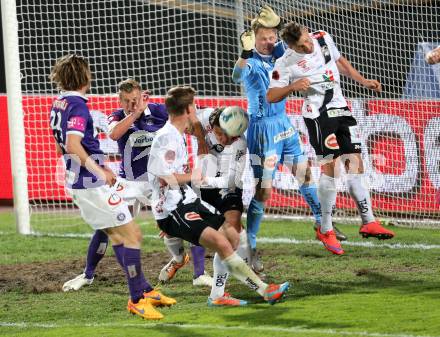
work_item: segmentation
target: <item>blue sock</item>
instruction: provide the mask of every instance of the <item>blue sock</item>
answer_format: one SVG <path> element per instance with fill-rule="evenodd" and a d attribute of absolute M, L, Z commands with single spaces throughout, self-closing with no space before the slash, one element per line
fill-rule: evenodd
<path fill-rule="evenodd" d="M 130 296 L 133 303 L 137 303 L 141 299 L 143 298 L 143 293 L 153 290 L 151 286 L 146 280 L 143 273 L 141 266 L 141 253 L 140 249 L 129 248 L 125 247 L 124 250 L 124 260 L 123 258 L 130 294 Z"/>
<path fill-rule="evenodd" d="M 205 273 L 205 249 L 201 246 L 192 245 L 191 248 L 191 253 L 193 262 L 194 272 L 194 278 L 197 278 Z"/>
<path fill-rule="evenodd" d="M 124 255 L 124 248 L 123 244 L 118 244 L 120 245 L 114 245 L 112 246 L 115 254 L 115 256 L 118 262 L 122 268 L 124 270 L 125 270 L 124 263 L 124 259 L 123 261 Z"/>
<path fill-rule="evenodd" d="M 108 242 L 108 237 L 106 233 L 100 230 L 96 230 L 89 244 L 87 256 L 86 266 L 84 272 L 87 279 L 92 279 L 94 275 L 95 270 L 99 262 L 104 256 L 107 248 Z"/>
<path fill-rule="evenodd" d="M 246 230 L 247 234 L 251 250 L 256 248 L 256 240 L 257 236 L 264 213 L 264 203 L 253 198 L 250 203 L 247 214 L 247 226 Z"/>
<path fill-rule="evenodd" d="M 321 208 L 317 193 L 317 188 L 316 184 L 309 185 L 303 184 L 299 189 L 303 197 L 309 206 L 314 216 L 316 223 L 321 224 Z"/>

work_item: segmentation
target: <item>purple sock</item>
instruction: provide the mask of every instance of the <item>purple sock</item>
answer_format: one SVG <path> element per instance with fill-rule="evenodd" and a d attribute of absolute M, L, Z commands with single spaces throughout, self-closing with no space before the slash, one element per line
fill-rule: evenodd
<path fill-rule="evenodd" d="M 93 278 L 95 270 L 99 262 L 104 256 L 108 243 L 108 237 L 106 233 L 100 230 L 96 230 L 89 244 L 87 256 L 86 266 L 84 271 L 86 278 L 90 279 Z"/>
<path fill-rule="evenodd" d="M 197 246 L 193 245 L 192 247 L 191 245 L 191 253 L 193 262 L 194 270 L 194 278 L 196 278 L 204 274 L 205 268 L 205 249 L 201 246 Z"/>
<path fill-rule="evenodd" d="M 124 271 L 124 259 L 123 261 L 124 253 L 124 248 L 123 244 L 118 244 L 120 245 L 114 245 L 112 246 L 115 254 L 115 256 L 118 262 Z"/>
<path fill-rule="evenodd" d="M 128 285 L 132 302 L 136 303 L 143 297 L 143 293 L 153 290 L 151 286 L 146 280 L 143 273 L 141 266 L 141 256 L 140 249 L 136 249 L 124 247 L 123 259 L 128 282 Z"/>

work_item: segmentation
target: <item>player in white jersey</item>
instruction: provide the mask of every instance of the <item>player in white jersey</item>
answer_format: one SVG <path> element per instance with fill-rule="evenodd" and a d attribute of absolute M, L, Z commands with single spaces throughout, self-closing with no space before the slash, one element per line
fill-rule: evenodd
<path fill-rule="evenodd" d="M 194 97 L 195 91 L 189 87 L 175 87 L 168 91 L 165 101 L 170 117 L 169 121 L 158 133 L 153 141 L 148 168 L 149 180 L 153 187 L 152 210 L 161 230 L 169 235 L 181 238 L 194 244 L 199 244 L 216 252 L 231 274 L 257 292 L 267 301 L 272 304 L 280 300 L 289 287 L 288 283 L 269 285 L 261 281 L 245 262 L 234 252 L 233 243 L 239 240 L 237 231 L 231 226 L 223 226 L 224 217 L 213 213 L 204 206 L 194 191 L 188 184 L 197 185 L 204 181 L 201 170 L 197 168 L 190 172 L 188 166 L 188 155 L 183 133 L 189 127 L 190 115 L 195 113 Z"/>
<path fill-rule="evenodd" d="M 308 130 L 310 142 L 320 160 L 322 173 L 319 184 L 318 192 L 321 205 L 322 217 L 321 226 L 316 230 L 316 235 L 328 250 L 336 254 L 342 254 L 343 250 L 332 229 L 332 214 L 336 201 L 336 192 L 335 177 L 339 176 L 339 163 L 343 164 L 347 173 L 347 183 L 350 194 L 356 203 L 363 223 L 359 232 L 364 237 L 375 237 L 379 239 L 389 239 L 393 237 L 394 233 L 382 227 L 374 218 L 369 192 L 362 180 L 364 170 L 361 155 L 361 140 L 357 123 L 348 107 L 340 86 L 340 74 L 347 76 L 364 86 L 377 92 L 381 92 L 381 84 L 377 81 L 364 78 L 340 53 L 330 35 L 324 31 L 320 31 L 310 34 L 306 28 L 293 22 L 286 25 L 280 35 L 289 48 L 276 62 L 267 94 L 268 101 L 276 102 L 285 98 L 292 92 L 302 92 L 304 96 L 304 102 L 302 108 L 302 114 Z"/>

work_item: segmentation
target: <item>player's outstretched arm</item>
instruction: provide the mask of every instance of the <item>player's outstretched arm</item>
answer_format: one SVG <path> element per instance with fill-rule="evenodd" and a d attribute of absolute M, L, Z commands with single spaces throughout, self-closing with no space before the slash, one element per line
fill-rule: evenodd
<path fill-rule="evenodd" d="M 253 56 L 253 51 L 255 47 L 255 33 L 251 30 L 246 30 L 241 34 L 240 39 L 242 50 L 241 54 L 234 67 L 232 77 L 234 83 L 239 83 L 247 64 L 247 59 Z"/>
<path fill-rule="evenodd" d="M 310 82 L 307 78 L 303 78 L 289 84 L 289 85 L 282 87 L 273 87 L 268 90 L 266 98 L 269 103 L 275 103 L 281 101 L 292 93 L 297 91 L 299 92 L 306 91 L 310 86 Z"/>
<path fill-rule="evenodd" d="M 207 144 L 206 145 L 205 137 L 206 135 L 202 125 L 195 113 L 191 113 L 189 119 L 190 123 L 188 131 L 189 133 L 197 138 L 198 150 L 198 155 L 208 154 L 209 150 L 209 148 Z"/>
<path fill-rule="evenodd" d="M 373 90 L 377 92 L 382 92 L 382 87 L 379 81 L 375 80 L 367 79 L 360 74 L 351 64 L 345 57 L 341 56 L 336 62 L 338 69 L 341 74 L 350 78 L 367 88 Z"/>

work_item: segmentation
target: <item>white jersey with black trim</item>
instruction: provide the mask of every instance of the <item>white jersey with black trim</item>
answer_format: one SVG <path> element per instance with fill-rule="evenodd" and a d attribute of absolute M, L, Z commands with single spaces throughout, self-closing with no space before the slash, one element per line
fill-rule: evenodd
<path fill-rule="evenodd" d="M 310 34 L 314 45 L 314 51 L 310 54 L 301 54 L 291 49 L 287 49 L 283 56 L 276 61 L 269 88 L 282 87 L 286 87 L 291 83 L 302 78 L 307 78 L 311 81 L 311 86 L 304 95 L 305 99 L 302 108 L 302 115 L 307 118 L 317 118 L 320 114 L 319 110 L 323 104 L 326 90 L 333 89 L 333 96 L 328 104 L 326 104 L 326 108 L 342 108 L 348 105 L 342 93 L 340 85 L 340 74 L 336 62 L 341 56 L 331 36 L 322 30 L 317 34 Z M 331 58 L 327 64 L 318 41 L 319 34 L 323 37 L 327 45 Z"/>
<path fill-rule="evenodd" d="M 158 131 L 153 141 L 151 148 L 150 157 L 148 163 L 148 179 L 151 184 L 152 190 L 152 212 L 156 220 L 164 219 L 174 210 L 181 201 L 185 204 L 195 201 L 197 196 L 190 186 L 186 184 L 178 187 L 170 187 L 161 177 L 187 173 L 189 172 L 187 147 L 185 141 L 184 136 L 168 121 L 163 128 Z"/>
<path fill-rule="evenodd" d="M 202 186 L 202 188 L 217 188 L 231 190 L 235 190 L 236 187 L 242 189 L 243 185 L 242 180 L 246 165 L 247 155 L 247 144 L 244 136 L 236 138 L 231 145 L 224 146 L 218 142 L 209 122 L 209 117 L 214 110 L 211 108 L 197 110 L 197 117 L 203 127 L 205 134 L 205 141 L 209 149 L 209 155 L 205 156 L 201 161 L 202 171 L 206 177 L 207 184 Z"/>

